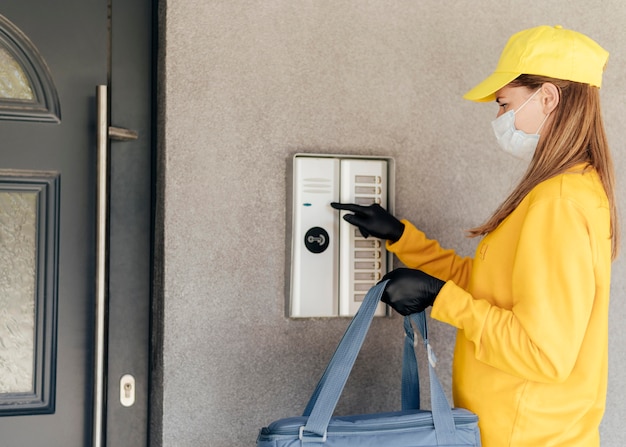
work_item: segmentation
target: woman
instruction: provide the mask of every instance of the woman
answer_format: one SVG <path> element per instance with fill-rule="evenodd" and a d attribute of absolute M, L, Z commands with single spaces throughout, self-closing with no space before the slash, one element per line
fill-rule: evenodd
<path fill-rule="evenodd" d="M 453 392 L 456 406 L 469 409 L 479 416 L 484 447 L 599 446 L 599 424 L 604 413 L 607 386 L 608 314 L 611 264 L 616 255 L 619 241 L 614 194 L 613 167 L 600 112 L 599 89 L 608 53 L 586 36 L 560 27 L 539 26 L 513 35 L 504 49 L 495 72 L 464 96 L 478 102 L 495 100 L 500 108 L 493 126 L 499 144 L 508 152 L 531 163 L 519 184 L 485 224 L 471 230 L 470 236 L 483 236 L 473 259 L 461 257 L 430 239 L 406 220 L 399 221 L 378 206 L 364 207 L 351 204 L 331 204 L 336 208 L 353 212 L 343 217 L 365 233 L 388 240 L 387 247 L 408 267 L 390 272 L 383 300 L 403 315 L 423 310 L 432 305 L 431 317 L 458 328 L 453 367 Z"/>

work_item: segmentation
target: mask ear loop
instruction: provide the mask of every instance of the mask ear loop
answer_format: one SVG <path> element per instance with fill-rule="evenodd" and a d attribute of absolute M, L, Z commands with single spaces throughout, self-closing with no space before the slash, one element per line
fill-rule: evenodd
<path fill-rule="evenodd" d="M 541 123 L 539 127 L 535 133 L 537 135 L 539 135 L 539 133 L 543 127 L 551 113 L 550 111 L 545 117 Z"/>
<path fill-rule="evenodd" d="M 539 88 L 515 111 L 514 110 L 514 114 L 516 114 L 529 102 L 540 92 L 541 88 Z M 550 111 L 545 117 L 541 123 L 539 127 L 535 133 L 535 135 L 539 135 L 539 131 L 540 132 L 551 113 Z"/>
<path fill-rule="evenodd" d="M 514 112 L 515 115 L 529 102 L 538 94 L 541 89 L 542 88 L 539 88 L 516 110 Z"/>

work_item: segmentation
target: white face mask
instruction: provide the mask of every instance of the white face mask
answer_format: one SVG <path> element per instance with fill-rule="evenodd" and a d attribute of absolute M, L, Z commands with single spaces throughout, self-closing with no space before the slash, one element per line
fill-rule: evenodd
<path fill-rule="evenodd" d="M 515 128 L 515 114 L 519 112 L 540 90 L 536 90 L 516 111 L 511 110 L 505 113 L 492 122 L 492 126 L 497 140 L 502 150 L 517 158 L 528 161 L 532 159 L 539 140 L 539 132 L 550 114 L 546 115 L 539 128 L 534 134 L 528 134 Z"/>

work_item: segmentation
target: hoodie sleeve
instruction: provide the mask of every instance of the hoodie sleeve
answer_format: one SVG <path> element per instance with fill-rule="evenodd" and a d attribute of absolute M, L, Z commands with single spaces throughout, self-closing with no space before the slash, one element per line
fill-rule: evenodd
<path fill-rule="evenodd" d="M 472 259 L 468 257 L 461 257 L 454 250 L 442 248 L 438 242 L 427 238 L 425 234 L 407 220 L 401 220 L 405 225 L 405 229 L 401 238 L 395 243 L 387 242 L 387 249 L 395 254 L 402 263 L 410 268 L 421 270 L 444 281 L 452 280 L 461 287 L 466 288 L 469 282 L 472 268 Z"/>

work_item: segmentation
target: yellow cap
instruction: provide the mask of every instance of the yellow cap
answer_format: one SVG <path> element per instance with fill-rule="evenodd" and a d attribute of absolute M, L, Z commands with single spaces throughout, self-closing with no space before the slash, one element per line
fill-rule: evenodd
<path fill-rule="evenodd" d="M 494 72 L 482 82 L 465 94 L 464 98 L 472 101 L 483 102 L 495 100 L 495 92 L 523 74 L 537 75 L 589 84 L 597 87 L 601 86 L 602 76 L 608 57 L 609 53 L 588 37 L 578 32 L 564 29 L 560 26 L 539 26 L 516 33 L 510 38 L 501 55 L 497 66 Z"/>

